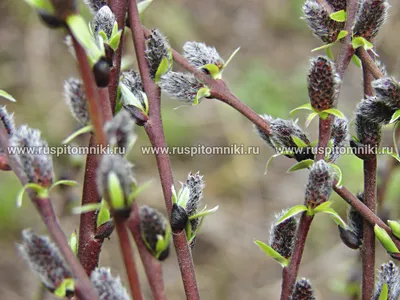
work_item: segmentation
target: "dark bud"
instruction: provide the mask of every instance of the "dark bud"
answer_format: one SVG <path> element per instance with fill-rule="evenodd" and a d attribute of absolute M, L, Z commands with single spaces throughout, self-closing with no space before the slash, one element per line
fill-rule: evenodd
<path fill-rule="evenodd" d="M 99 226 L 96 231 L 95 238 L 96 239 L 103 240 L 110 237 L 114 230 L 115 226 L 114 222 L 112 219 Z"/>
<path fill-rule="evenodd" d="M 292 295 L 290 299 L 291 300 L 315 300 L 314 292 L 310 283 L 306 278 L 301 278 L 303 279 L 297 280 L 297 281 Z"/>
<path fill-rule="evenodd" d="M 175 203 L 174 203 L 172 208 L 170 224 L 171 224 L 171 228 L 174 232 L 178 232 L 184 230 L 189 219 L 188 215 L 185 209 Z"/>
<path fill-rule="evenodd" d="M 344 244 L 351 249 L 359 249 L 359 248 L 361 245 L 361 241 L 357 236 L 355 233 L 348 229 L 346 229 L 340 226 L 338 226 L 340 237 Z"/>
<path fill-rule="evenodd" d="M 98 60 L 93 67 L 93 71 L 97 87 L 107 87 L 110 79 L 110 76 L 111 66 L 108 61 L 107 58 L 103 57 Z"/>
<path fill-rule="evenodd" d="M 41 9 L 40 8 L 37 12 L 40 18 L 43 22 L 46 25 L 50 28 L 55 29 L 60 28 L 66 26 L 66 23 L 61 19 L 45 10 Z"/>
<path fill-rule="evenodd" d="M 333 178 L 329 170 L 329 166 L 324 160 L 320 160 L 315 162 L 310 169 L 310 172 L 307 186 L 306 187 L 305 200 L 307 207 L 315 208 L 328 200 L 332 190 L 332 186 Z"/>
<path fill-rule="evenodd" d="M 269 242 L 271 247 L 285 258 L 290 258 L 293 252 L 294 244 L 296 236 L 298 225 L 298 221 L 296 218 L 292 217 L 277 225 L 276 225 L 275 221 L 272 225 L 270 231 L 270 240 Z M 286 211 L 285 211 L 275 217 L 277 221 Z"/>
<path fill-rule="evenodd" d="M 312 151 L 312 147 L 308 147 L 299 149 L 301 151 L 296 151 L 294 154 L 295 159 L 299 162 L 307 159 L 311 159 L 314 160 L 314 155 Z"/>
<path fill-rule="evenodd" d="M 142 110 L 137 107 L 133 105 L 123 105 L 123 106 L 130 114 L 135 122 L 138 126 L 144 126 L 147 122 L 149 119 L 149 118 Z"/>

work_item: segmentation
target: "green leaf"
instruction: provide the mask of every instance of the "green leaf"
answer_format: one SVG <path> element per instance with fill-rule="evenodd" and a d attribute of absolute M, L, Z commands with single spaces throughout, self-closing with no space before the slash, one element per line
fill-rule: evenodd
<path fill-rule="evenodd" d="M 208 210 L 204 210 L 202 211 L 201 212 L 189 217 L 189 220 L 192 220 L 197 219 L 201 217 L 204 217 L 217 211 L 219 207 L 218 205 L 212 209 Z"/>
<path fill-rule="evenodd" d="M 66 296 L 67 291 L 74 291 L 74 288 L 75 284 L 74 279 L 70 278 L 66 278 L 68 279 L 64 279 L 54 292 L 54 295 L 61 298 L 67 297 Z"/>
<path fill-rule="evenodd" d="M 207 64 L 201 67 L 201 69 L 203 69 L 207 70 L 213 79 L 221 79 L 221 75 L 219 67 L 214 64 Z"/>
<path fill-rule="evenodd" d="M 112 34 L 111 32 L 111 37 L 115 36 L 118 32 L 118 23 L 119 22 L 115 21 L 113 27 Z"/>
<path fill-rule="evenodd" d="M 87 54 L 90 59 L 92 64 L 98 61 L 104 54 L 98 47 L 96 43 L 95 39 L 90 33 L 88 26 L 86 22 L 81 15 L 74 14 L 67 17 L 66 22 L 71 31 L 73 35 L 77 40 L 80 45 L 84 48 Z"/>
<path fill-rule="evenodd" d="M 200 100 L 204 97 L 209 97 L 211 95 L 210 92 L 211 91 L 208 87 L 204 86 L 205 87 L 200 88 L 198 92 L 197 93 L 195 100 L 193 101 L 193 105 L 198 105 Z"/>
<path fill-rule="evenodd" d="M 155 83 L 158 83 L 160 80 L 162 75 L 166 74 L 170 69 L 170 66 L 169 61 L 167 57 L 163 57 L 163 58 L 159 66 L 158 67 L 157 71 L 155 75 L 155 80 L 154 78 Z"/>
<path fill-rule="evenodd" d="M 103 30 L 100 30 L 98 33 L 98 37 L 99 35 L 102 40 L 99 41 L 105 43 L 109 42 L 108 41 L 108 38 L 106 34 Z"/>
<path fill-rule="evenodd" d="M 0 90 L 0 97 L 2 97 L 12 102 L 16 102 L 15 98 L 3 90 Z"/>
<path fill-rule="evenodd" d="M 17 207 L 21 207 L 22 205 L 23 197 L 27 189 L 29 189 L 29 188 L 33 190 L 37 193 L 39 197 L 44 198 L 48 197 L 48 190 L 45 188 L 35 183 L 29 183 L 25 185 L 24 185 L 18 193 L 16 201 Z"/>
<path fill-rule="evenodd" d="M 316 112 L 312 112 L 307 118 L 305 124 L 306 127 L 308 127 L 314 118 L 320 114 Z"/>
<path fill-rule="evenodd" d="M 173 205 L 175 203 L 177 203 L 178 199 L 176 191 L 174 185 L 172 185 L 171 188 L 171 192 L 172 196 L 171 194 L 172 200 Z"/>
<path fill-rule="evenodd" d="M 221 70 L 221 72 L 227 67 L 235 55 L 237 54 L 240 49 L 240 47 L 238 47 L 231 55 L 222 67 Z"/>
<path fill-rule="evenodd" d="M 380 227 L 376 224 L 375 223 L 374 230 L 375 234 L 378 239 L 384 248 L 390 253 L 400 253 L 393 241 L 385 230 Z"/>
<path fill-rule="evenodd" d="M 81 214 L 93 211 L 100 209 L 102 204 L 100 203 L 91 203 L 89 204 L 85 204 L 85 205 L 72 208 L 72 213 L 75 214 Z"/>
<path fill-rule="evenodd" d="M 110 172 L 108 175 L 107 187 L 110 199 L 109 198 L 112 208 L 117 210 L 120 209 L 125 208 L 125 199 L 123 191 L 118 177 L 114 172 Z"/>
<path fill-rule="evenodd" d="M 154 0 L 146 0 L 144 1 L 140 1 L 142 2 L 137 3 L 138 10 L 140 15 L 142 14 L 153 1 Z"/>
<path fill-rule="evenodd" d="M 334 56 L 332 50 L 332 49 L 333 48 L 330 47 L 326 48 L 326 55 L 327 55 L 329 59 L 334 60 Z"/>
<path fill-rule="evenodd" d="M 381 289 L 381 294 L 380 292 L 379 299 L 377 300 L 388 300 L 388 287 L 387 283 L 384 283 Z"/>
<path fill-rule="evenodd" d="M 388 219 L 388 224 L 392 231 L 393 235 L 394 235 L 398 238 L 400 238 L 400 223 L 395 221 L 389 220 Z"/>
<path fill-rule="evenodd" d="M 329 207 L 325 208 L 321 211 L 321 212 L 329 214 L 331 217 L 335 222 L 335 223 L 343 228 L 346 228 L 346 224 L 341 218 L 335 210 Z M 314 210 L 315 212 L 315 209 Z"/>
<path fill-rule="evenodd" d="M 115 51 L 117 50 L 119 46 L 122 33 L 122 30 L 119 30 L 115 35 L 111 36 L 110 40 L 109 41 L 109 46 Z"/>
<path fill-rule="evenodd" d="M 345 30 L 341 30 L 339 33 L 336 41 L 338 41 L 342 39 L 348 35 L 348 32 Z"/>
<path fill-rule="evenodd" d="M 124 104 L 128 105 L 132 105 L 138 108 L 144 112 L 146 112 L 146 111 L 141 102 L 130 90 L 124 83 L 120 82 L 121 93 L 124 101 L 123 100 Z"/>
<path fill-rule="evenodd" d="M 323 120 L 326 120 L 328 117 L 329 115 L 330 114 L 324 111 L 320 111 L 319 113 L 318 111 L 319 118 Z"/>
<path fill-rule="evenodd" d="M 373 44 L 366 40 L 365 38 L 361 37 L 353 37 L 352 41 L 352 45 L 354 49 L 356 49 L 360 47 L 364 47 L 365 50 L 368 50 L 373 48 Z"/>
<path fill-rule="evenodd" d="M 277 157 L 281 156 L 283 154 L 281 153 L 277 153 L 273 155 L 272 155 L 267 161 L 266 163 L 264 175 L 267 175 L 268 168 L 272 161 Z"/>
<path fill-rule="evenodd" d="M 110 211 L 107 204 L 103 199 L 101 203 L 99 212 L 98 213 L 96 223 L 98 229 L 101 225 L 102 225 L 107 222 L 111 219 Z"/>
<path fill-rule="evenodd" d="M 78 249 L 78 240 L 76 231 L 73 231 L 69 239 L 68 243 L 71 249 L 75 256 L 77 255 Z"/>
<path fill-rule="evenodd" d="M 359 68 L 363 67 L 362 66 L 361 60 L 359 59 L 357 55 L 353 55 L 352 58 L 353 63 Z"/>
<path fill-rule="evenodd" d="M 292 137 L 293 142 L 295 143 L 297 147 L 301 148 L 305 148 L 309 146 L 302 140 L 298 137 L 294 135 Z"/>
<path fill-rule="evenodd" d="M 391 119 L 390 122 L 390 123 L 394 123 L 396 121 L 400 118 L 400 109 L 399 109 L 397 110 L 396 110 L 394 114 L 393 114 Z"/>
<path fill-rule="evenodd" d="M 292 207 L 277 221 L 276 225 L 278 225 L 283 222 L 292 217 L 300 213 L 308 210 L 306 206 L 304 205 L 296 205 Z"/>
<path fill-rule="evenodd" d="M 152 183 L 152 180 L 150 180 L 141 185 L 136 187 L 135 188 L 129 197 L 129 203 L 131 203 L 138 195 L 144 191 L 149 188 Z"/>
<path fill-rule="evenodd" d="M 187 202 L 189 198 L 190 192 L 189 188 L 186 185 L 179 190 L 177 204 L 182 207 L 186 207 Z"/>
<path fill-rule="evenodd" d="M 289 260 L 285 258 L 268 245 L 258 240 L 256 240 L 254 241 L 257 246 L 270 257 L 277 261 L 278 262 L 284 267 L 288 266 L 289 262 Z"/>
<path fill-rule="evenodd" d="M 337 164 L 330 163 L 329 165 L 334 169 L 338 178 L 337 182 L 336 187 L 341 188 L 342 184 L 342 176 L 343 178 L 342 172 L 339 166 L 335 165 Z"/>
<path fill-rule="evenodd" d="M 292 172 L 303 169 L 309 168 L 314 162 L 312 159 L 305 159 L 307 160 L 303 160 L 293 165 L 287 172 Z"/>
<path fill-rule="evenodd" d="M 334 45 L 336 43 L 328 43 L 330 44 L 326 44 L 316 48 L 312 49 L 311 52 L 315 52 L 321 50 L 327 49 Z"/>
<path fill-rule="evenodd" d="M 341 119 L 345 119 L 345 117 L 343 113 L 339 110 L 334 108 L 329 108 L 331 109 L 327 109 L 322 112 L 324 112 L 335 116 Z"/>
<path fill-rule="evenodd" d="M 296 112 L 300 110 L 305 110 L 314 111 L 314 110 L 311 105 L 310 103 L 305 103 L 307 104 L 304 104 L 292 110 L 291 110 L 289 114 L 292 115 Z"/>
<path fill-rule="evenodd" d="M 335 12 L 331 14 L 330 13 L 330 18 L 335 21 L 338 22 L 345 22 L 346 20 L 346 12 L 344 10 L 340 10 L 340 11 Z"/>
<path fill-rule="evenodd" d="M 54 14 L 54 9 L 52 4 L 50 0 L 25 0 L 25 2 L 33 8 L 36 9 L 42 9 L 52 14 L 53 12 Z"/>
<path fill-rule="evenodd" d="M 67 144 L 71 142 L 74 139 L 80 135 L 83 134 L 91 132 L 93 129 L 92 125 L 88 125 L 79 129 L 73 133 L 61 142 L 62 145 Z"/>
<path fill-rule="evenodd" d="M 310 215 L 315 215 L 317 213 L 325 211 L 328 207 L 329 208 L 332 203 L 331 201 L 327 201 L 319 205 L 315 208 L 310 211 Z"/>
<path fill-rule="evenodd" d="M 50 192 L 54 187 L 61 185 L 74 186 L 80 185 L 79 184 L 79 183 L 75 181 L 71 180 L 60 180 L 58 181 L 54 183 L 53 183 L 49 189 Z"/>

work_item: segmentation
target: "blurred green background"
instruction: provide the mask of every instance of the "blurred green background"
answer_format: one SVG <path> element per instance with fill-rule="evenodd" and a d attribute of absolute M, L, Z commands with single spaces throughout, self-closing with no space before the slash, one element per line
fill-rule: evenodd
<path fill-rule="evenodd" d="M 197 107 L 185 107 L 173 110 L 182 104 L 164 96 L 162 105 L 167 141 L 170 146 L 228 146 L 234 143 L 261 147 L 260 155 L 251 156 L 172 156 L 171 160 L 175 182 L 184 181 L 189 171 L 200 171 L 206 182 L 203 203 L 211 207 L 220 205 L 218 212 L 207 218 L 197 240 L 193 254 L 201 296 L 206 300 L 278 299 L 280 292 L 281 266 L 260 251 L 253 241 L 257 239 L 268 242 L 270 225 L 275 214 L 286 208 L 303 202 L 304 187 L 308 176 L 308 172 L 285 173 L 294 161 L 281 157 L 272 162 L 267 176 L 263 176 L 266 161 L 273 153 L 257 136 L 250 122 L 231 108 L 215 100 L 205 100 Z M 302 0 L 287 0 L 219 0 L 190 1 L 186 0 L 155 0 L 143 16 L 143 22 L 149 28 L 158 28 L 167 35 L 173 47 L 179 51 L 186 40 L 202 41 L 217 48 L 222 57 L 227 58 L 237 46 L 242 48 L 224 74 L 227 83 L 242 101 L 259 113 L 267 113 L 276 117 L 289 118 L 289 111 L 307 101 L 306 77 L 310 57 L 318 54 L 310 51 L 320 45 L 301 18 Z M 7 105 L 7 110 L 15 112 L 16 122 L 40 129 L 50 145 L 57 145 L 76 128 L 62 95 L 63 79 L 77 75 L 77 69 L 63 42 L 63 32 L 50 30 L 44 27 L 29 7 L 21 0 L 1 0 L 0 8 L 0 87 L 13 95 L 19 102 Z M 4 171 L 0 175 L 0 299 L 32 299 L 39 292 L 39 280 L 29 270 L 16 251 L 21 229 L 29 227 L 44 233 L 44 227 L 29 201 L 25 201 L 23 207 L 17 210 L 15 206 L 15 198 L 20 186 L 14 175 Z M 346 293 L 348 278 L 357 275 L 359 253 L 347 248 L 340 242 L 336 225 L 327 216 L 317 216 L 313 222 L 299 274 L 311 280 L 318 299 L 351 299 Z M 152 186 L 139 197 L 140 204 L 149 204 L 165 212 L 154 156 L 141 156 L 140 147 L 149 144 L 142 128 L 136 128 L 139 138 L 130 158 L 135 165 L 136 179 L 143 183 L 152 178 Z M 390 72 L 396 77 L 399 67 L 398 51 L 400 40 L 395 34 L 400 28 L 400 5 L 393 1 L 389 19 L 377 39 L 377 51 Z M 362 97 L 360 69 L 351 64 L 346 74 L 338 108 L 351 119 L 355 105 Z M 77 188 L 54 194 L 54 204 L 67 235 L 78 228 L 78 217 L 69 215 L 64 202 L 79 203 L 81 190 Z M 362 163 L 353 156 L 344 156 L 337 162 L 343 171 L 345 184 L 354 193 L 362 191 Z M 169 299 L 185 299 L 178 267 L 174 253 L 164 264 L 165 283 Z M 108 266 L 126 282 L 116 238 L 114 234 L 110 240 L 105 242 L 101 256 L 101 265 Z M 400 175 L 396 170 L 390 182 L 386 202 L 392 220 L 400 218 L 398 197 L 400 186 L 395 184 Z M 73 172 L 68 157 L 53 157 L 58 177 L 70 174 L 81 183 L 83 172 Z M 336 208 L 344 218 L 347 206 L 337 195 L 331 194 Z M 377 267 L 388 259 L 378 244 Z M 134 61 L 131 40 L 127 37 L 125 54 Z M 316 121 L 306 130 L 314 141 L 317 136 Z M 140 266 L 141 277 L 147 299 L 151 299 L 146 279 Z M 387 168 L 388 159 L 382 156 L 379 160 L 379 172 Z M 390 129 L 385 132 L 384 144 L 391 145 Z M 300 125 L 304 124 L 305 114 L 299 113 Z M 86 9 L 83 14 L 91 18 Z"/>

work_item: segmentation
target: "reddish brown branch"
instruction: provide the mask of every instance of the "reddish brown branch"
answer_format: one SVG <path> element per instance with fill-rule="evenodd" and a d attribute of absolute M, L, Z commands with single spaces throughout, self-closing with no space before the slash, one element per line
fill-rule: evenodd
<path fill-rule="evenodd" d="M 114 216 L 115 223 L 115 227 L 119 237 L 120 247 L 128 278 L 132 296 L 134 300 L 142 300 L 143 298 L 141 292 L 140 284 L 133 252 L 131 243 L 130 243 L 126 220 L 125 218 L 119 218 L 116 216 Z"/>
<path fill-rule="evenodd" d="M 153 147 L 167 147 L 162 123 L 160 105 L 160 91 L 150 77 L 150 74 L 145 54 L 145 39 L 136 3 L 135 1 L 130 1 L 128 9 L 130 25 L 131 27 L 136 55 L 143 86 L 149 100 L 149 111 L 150 119 L 146 124 L 145 128 L 151 143 Z M 193 263 L 185 232 L 181 231 L 180 233 L 174 234 L 173 238 L 186 296 L 187 300 L 199 300 L 200 298 L 197 286 Z M 170 217 L 172 207 L 171 192 L 171 188 L 173 184 L 173 178 L 168 154 L 157 154 L 156 158 L 164 196 L 165 203 Z"/>
<path fill-rule="evenodd" d="M 108 2 L 110 8 L 114 14 L 116 18 L 118 24 L 118 28 L 122 31 L 119 47 L 115 52 L 113 58 L 113 66 L 111 70 L 110 79 L 109 86 L 108 84 L 110 98 L 110 102 L 113 113 L 114 112 L 117 99 L 117 93 L 120 73 L 123 48 L 124 38 L 125 21 L 127 10 L 127 0 L 109 0 Z"/>
<path fill-rule="evenodd" d="M 281 300 L 289 300 L 292 294 L 294 286 L 296 282 L 298 271 L 300 266 L 301 260 L 307 237 L 313 218 L 313 217 L 308 215 L 305 211 L 301 217 L 298 230 L 293 253 L 292 257 L 291 257 L 289 266 L 283 268 L 282 277 L 282 285 Z"/>
<path fill-rule="evenodd" d="M 362 63 L 363 69 L 368 70 L 368 73 L 371 73 L 375 79 L 381 78 L 384 76 L 382 72 L 376 64 L 375 62 L 368 51 L 367 51 L 362 47 L 361 47 L 357 49 L 356 54 L 360 59 Z"/>
<path fill-rule="evenodd" d="M 167 299 L 165 291 L 163 278 L 162 267 L 161 263 L 150 253 L 142 239 L 140 226 L 139 207 L 135 201 L 132 207 L 132 212 L 127 224 L 130 231 L 134 239 L 145 270 L 146 275 L 151 289 L 152 295 L 154 300 L 165 300 Z"/>

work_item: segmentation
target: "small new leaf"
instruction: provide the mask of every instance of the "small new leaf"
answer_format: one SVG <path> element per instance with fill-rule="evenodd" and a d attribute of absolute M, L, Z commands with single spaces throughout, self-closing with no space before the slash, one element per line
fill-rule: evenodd
<path fill-rule="evenodd" d="M 310 210 L 309 208 L 309 215 L 315 215 L 316 213 L 323 212 L 325 209 L 329 208 L 332 203 L 331 201 L 326 201 L 315 208 Z"/>
<path fill-rule="evenodd" d="M 97 216 L 97 222 L 96 220 L 97 228 L 109 221 L 111 218 L 110 211 L 108 207 L 106 202 L 103 200 L 102 200 L 99 212 Z"/>
<path fill-rule="evenodd" d="M 111 37 L 109 41 L 109 46 L 115 51 L 117 50 L 119 46 L 122 33 L 122 30 L 119 30 L 116 34 Z"/>
<path fill-rule="evenodd" d="M 93 129 L 92 125 L 88 125 L 79 129 L 73 133 L 61 142 L 62 145 L 70 143 L 71 141 L 80 135 L 83 134 L 91 132 Z"/>
<path fill-rule="evenodd" d="M 293 172 L 299 170 L 305 169 L 310 167 L 314 162 L 312 159 L 307 159 L 299 162 L 292 166 L 287 172 Z"/>
<path fill-rule="evenodd" d="M 342 172 L 339 166 L 335 165 L 337 164 L 330 163 L 329 166 L 333 168 L 336 173 L 337 177 L 338 177 L 336 187 L 341 188 L 342 184 L 343 177 Z"/>
<path fill-rule="evenodd" d="M 392 231 L 393 235 L 394 235 L 398 238 L 400 238 L 400 223 L 396 222 L 397 221 L 388 220 L 388 224 Z"/>
<path fill-rule="evenodd" d="M 23 197 L 27 189 L 30 188 L 34 190 L 38 195 L 38 196 L 42 198 L 46 198 L 48 195 L 48 189 L 44 188 L 41 186 L 37 184 L 33 183 L 29 183 L 22 187 L 17 196 L 16 203 L 18 208 L 22 206 Z"/>
<path fill-rule="evenodd" d="M 301 110 L 305 110 L 314 111 L 310 103 L 305 103 L 307 104 L 304 104 L 292 110 L 291 110 L 289 114 L 292 115 L 296 112 Z"/>
<path fill-rule="evenodd" d="M 292 138 L 293 142 L 295 143 L 297 147 L 302 148 L 304 148 L 308 146 L 305 142 L 298 137 L 293 135 Z"/>
<path fill-rule="evenodd" d="M 16 102 L 15 98 L 3 90 L 0 90 L 0 97 L 2 97 L 12 102 Z"/>
<path fill-rule="evenodd" d="M 204 210 L 196 214 L 189 217 L 189 220 L 192 220 L 207 216 L 208 215 L 213 213 L 217 211 L 219 207 L 218 205 L 212 209 L 208 210 Z"/>
<path fill-rule="evenodd" d="M 142 104 L 137 97 L 135 97 L 133 93 L 130 90 L 124 83 L 120 82 L 120 86 L 122 97 L 125 99 L 124 104 L 128 105 L 132 105 L 138 108 L 147 114 L 145 109 Z"/>
<path fill-rule="evenodd" d="M 322 112 L 324 112 L 335 116 L 341 119 L 345 119 L 345 117 L 343 113 L 339 110 L 334 108 L 329 108 L 331 109 L 327 109 Z"/>
<path fill-rule="evenodd" d="M 68 291 L 73 291 L 74 289 L 74 283 L 75 285 L 74 279 L 68 278 L 66 279 L 64 279 L 54 292 L 54 294 L 58 297 L 62 298 L 66 297 L 67 290 Z"/>
<path fill-rule="evenodd" d="M 50 192 L 54 187 L 61 185 L 72 186 L 77 186 L 78 184 L 78 182 L 71 180 L 60 180 L 52 184 L 50 188 L 49 189 Z"/>
<path fill-rule="evenodd" d="M 284 155 L 281 153 L 277 153 L 273 155 L 267 160 L 265 168 L 264 175 L 267 175 L 268 170 L 269 166 L 274 159 L 279 156 Z"/>
<path fill-rule="evenodd" d="M 368 50 L 373 48 L 373 44 L 365 39 L 366 38 L 360 37 L 356 37 L 352 39 L 352 45 L 354 49 L 356 49 L 360 47 L 364 47 L 365 50 Z"/>
<path fill-rule="evenodd" d="M 237 53 L 240 49 L 240 47 L 238 47 L 231 55 L 222 67 L 221 70 L 221 72 L 227 67 L 233 58 Z"/>
<path fill-rule="evenodd" d="M 77 255 L 78 247 L 78 240 L 76 231 L 73 231 L 69 239 L 68 243 L 71 249 L 75 256 Z"/>
<path fill-rule="evenodd" d="M 113 172 L 112 172 L 108 174 L 108 191 L 110 199 L 109 199 L 111 203 L 113 209 L 121 209 L 125 207 L 124 198 L 124 194 L 118 176 Z"/>
<path fill-rule="evenodd" d="M 193 105 L 198 105 L 200 100 L 201 99 L 205 97 L 209 97 L 211 94 L 211 90 L 207 87 L 201 87 L 197 93 L 196 97 L 193 102 Z"/>
<path fill-rule="evenodd" d="M 154 0 L 144 0 L 146 1 L 142 1 L 137 4 L 139 14 L 141 15 L 146 9 L 153 1 Z"/>
<path fill-rule="evenodd" d="M 375 224 L 374 229 L 375 234 L 378 239 L 382 245 L 388 252 L 389 253 L 400 253 L 393 241 L 385 230 L 377 225 L 378 224 Z"/>
<path fill-rule="evenodd" d="M 399 119 L 400 117 L 400 109 L 396 110 L 394 114 L 393 114 L 391 119 L 389 123 L 393 123 Z"/>
<path fill-rule="evenodd" d="M 277 221 L 276 225 L 278 225 L 288 219 L 300 213 L 308 210 L 308 208 L 304 205 L 296 205 L 291 208 Z"/>
<path fill-rule="evenodd" d="M 72 209 L 72 213 L 75 214 L 81 214 L 97 210 L 101 208 L 101 203 L 89 203 L 91 204 L 86 204 L 82 206 L 75 207 Z"/>
<path fill-rule="evenodd" d="M 361 61 L 358 57 L 359 56 L 353 55 L 352 58 L 353 63 L 359 68 L 363 67 L 362 66 Z"/>
<path fill-rule="evenodd" d="M 324 209 L 321 212 L 329 214 L 331 217 L 335 222 L 335 223 L 343 228 L 346 228 L 346 224 L 341 218 L 335 210 L 329 207 Z"/>
<path fill-rule="evenodd" d="M 169 62 L 167 57 L 163 57 L 155 75 L 155 76 L 154 80 L 156 84 L 157 83 L 160 81 L 161 76 L 167 73 L 170 69 L 170 67 Z"/>
<path fill-rule="evenodd" d="M 388 287 L 387 283 L 384 283 L 382 287 L 381 292 L 379 296 L 379 299 L 377 300 L 388 300 Z"/>
<path fill-rule="evenodd" d="M 330 18 L 335 21 L 338 22 L 345 22 L 346 20 L 346 12 L 344 10 L 340 10 L 340 11 L 335 12 L 331 14 L 330 13 Z"/>
<path fill-rule="evenodd" d="M 312 112 L 307 118 L 305 124 L 306 127 L 308 127 L 314 118 L 320 114 L 316 112 Z"/>
<path fill-rule="evenodd" d="M 289 262 L 290 261 L 282 256 L 271 247 L 268 245 L 258 240 L 254 240 L 255 244 L 264 252 L 269 256 L 278 262 L 284 267 L 288 266 Z"/>

